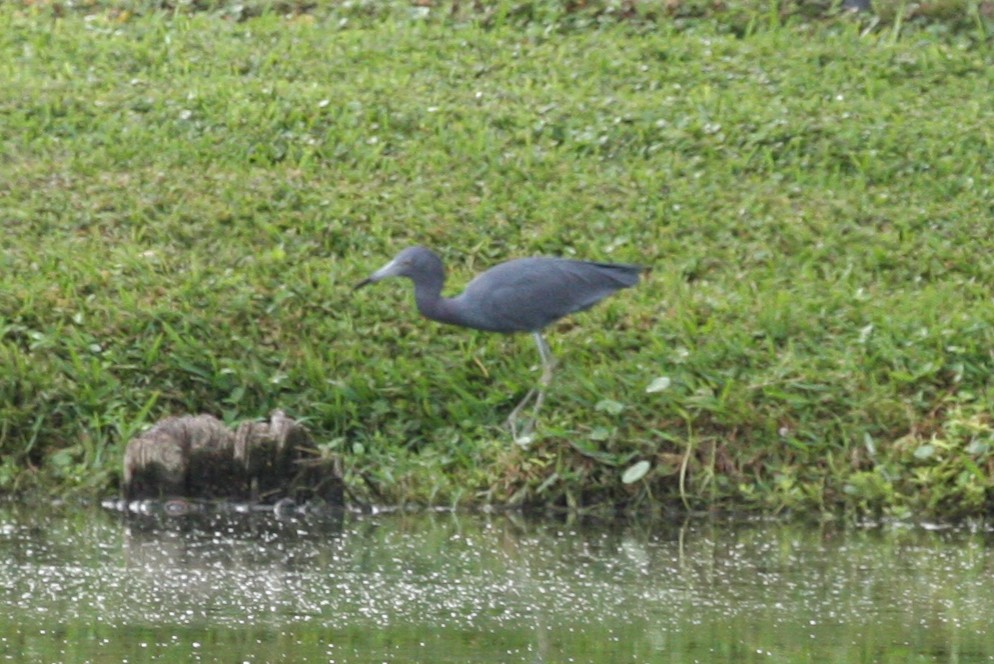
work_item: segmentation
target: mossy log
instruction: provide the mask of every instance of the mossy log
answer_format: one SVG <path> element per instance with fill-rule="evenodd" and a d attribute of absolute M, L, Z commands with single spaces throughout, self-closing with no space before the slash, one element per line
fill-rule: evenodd
<path fill-rule="evenodd" d="M 212 415 L 181 416 L 164 419 L 128 443 L 124 456 L 123 495 L 129 500 L 141 499 L 192 498 L 272 503 L 287 497 L 299 503 L 319 499 L 330 505 L 341 505 L 343 501 L 343 486 L 338 459 L 323 459 L 306 429 L 281 411 L 274 411 L 269 422 L 244 422 L 231 430 Z"/>

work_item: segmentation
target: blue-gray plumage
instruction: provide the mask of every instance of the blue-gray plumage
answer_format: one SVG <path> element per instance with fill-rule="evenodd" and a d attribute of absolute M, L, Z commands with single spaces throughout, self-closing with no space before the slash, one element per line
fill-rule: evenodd
<path fill-rule="evenodd" d="M 542 359 L 543 373 L 538 388 L 532 390 L 514 410 L 509 419 L 513 435 L 518 439 L 515 423 L 518 413 L 535 396 L 534 416 L 539 412 L 545 389 L 551 379 L 553 359 L 540 330 L 566 315 L 587 309 L 617 290 L 636 285 L 644 268 L 636 265 L 604 263 L 541 257 L 515 259 L 495 266 L 474 278 L 460 295 L 450 298 L 440 296 L 446 278 L 444 266 L 436 254 L 425 247 L 416 246 L 404 249 L 390 262 L 357 285 L 356 289 L 389 277 L 408 277 L 414 284 L 416 305 L 422 315 L 435 321 L 482 330 L 506 333 L 529 332 L 533 334 Z M 534 418 L 525 430 L 526 440 L 534 425 Z"/>

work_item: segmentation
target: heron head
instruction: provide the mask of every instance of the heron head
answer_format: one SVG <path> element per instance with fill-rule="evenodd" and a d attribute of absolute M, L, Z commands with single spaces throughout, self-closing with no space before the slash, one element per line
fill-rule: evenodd
<path fill-rule="evenodd" d="M 404 249 L 395 256 L 392 260 L 355 286 L 355 290 L 390 277 L 407 277 L 413 279 L 442 270 L 441 260 L 429 249 L 419 246 L 413 246 Z"/>

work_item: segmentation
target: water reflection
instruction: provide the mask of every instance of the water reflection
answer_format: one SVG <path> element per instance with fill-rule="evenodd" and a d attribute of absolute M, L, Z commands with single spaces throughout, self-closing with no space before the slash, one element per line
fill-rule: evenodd
<path fill-rule="evenodd" d="M 442 662 L 621 661 L 784 662 L 819 659 L 852 662 L 965 662 L 994 660 L 991 534 L 987 532 L 893 527 L 865 530 L 777 523 L 539 520 L 513 515 L 469 516 L 442 514 L 361 516 L 256 513 L 252 514 L 121 515 L 101 510 L 0 506 L 0 600 L 10 618 L 0 626 L 0 656 L 9 661 L 421 661 Z"/>

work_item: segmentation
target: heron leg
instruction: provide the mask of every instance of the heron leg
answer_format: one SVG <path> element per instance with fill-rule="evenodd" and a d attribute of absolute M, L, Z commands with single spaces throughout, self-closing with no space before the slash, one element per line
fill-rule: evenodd
<path fill-rule="evenodd" d="M 538 389 L 533 387 L 526 395 L 516 406 L 508 417 L 507 424 L 510 429 L 514 441 L 524 446 L 531 442 L 531 433 L 534 425 L 534 421 L 526 422 L 519 436 L 517 425 L 521 411 L 532 401 Z"/>
<path fill-rule="evenodd" d="M 540 332 L 533 332 L 533 336 L 539 351 L 543 368 L 543 372 L 540 378 L 539 384 L 542 389 L 546 388 L 550 384 L 552 376 L 552 372 L 555 365 L 555 360 L 546 342 Z"/>
<path fill-rule="evenodd" d="M 515 442 L 526 447 L 531 441 L 539 412 L 544 402 L 546 389 L 551 382 L 555 361 L 550 349 L 540 332 L 536 331 L 533 335 L 540 354 L 543 370 L 537 386 L 532 388 L 515 408 L 508 418 L 507 422 Z M 517 424 L 521 411 L 531 402 L 534 402 L 530 419 L 525 421 L 519 435 Z"/>

